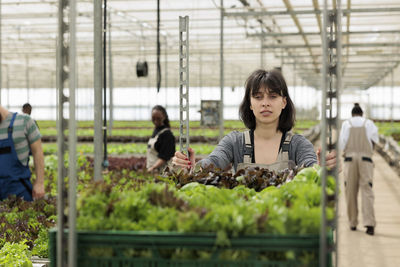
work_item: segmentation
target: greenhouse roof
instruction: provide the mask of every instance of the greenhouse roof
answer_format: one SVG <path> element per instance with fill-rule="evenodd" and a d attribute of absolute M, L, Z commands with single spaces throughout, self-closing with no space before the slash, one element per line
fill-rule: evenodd
<path fill-rule="evenodd" d="M 321 81 L 320 71 L 322 63 L 321 33 L 323 0 L 224 0 L 223 30 L 224 34 L 224 76 L 225 86 L 232 87 L 243 86 L 247 75 L 263 64 L 263 68 L 281 67 L 289 85 L 307 85 L 318 88 Z M 366 89 L 380 82 L 390 86 L 393 72 L 393 85 L 400 86 L 400 0 L 349 0 L 342 2 L 342 42 L 343 88 L 348 89 Z M 56 88 L 56 43 L 58 27 L 58 0 L 1 0 L 2 88 Z M 190 86 L 196 87 L 211 86 L 220 87 L 220 49 L 221 1 L 215 0 L 162 0 L 160 4 L 160 27 L 162 87 L 177 87 L 179 79 L 179 16 L 189 16 L 189 56 Z M 109 29 L 111 33 L 111 44 L 114 87 L 156 87 L 157 35 L 157 1 L 141 0 L 107 0 Z M 78 87 L 93 88 L 93 0 L 77 1 L 77 41 Z M 146 60 L 149 65 L 149 78 L 136 78 L 136 62 Z M 336 5 L 337 1 L 328 1 L 331 9 Z"/>

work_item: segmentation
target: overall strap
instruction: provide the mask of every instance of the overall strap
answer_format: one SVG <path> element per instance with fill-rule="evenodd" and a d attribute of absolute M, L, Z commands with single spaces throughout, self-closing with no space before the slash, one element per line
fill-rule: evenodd
<path fill-rule="evenodd" d="M 13 113 L 13 115 L 11 119 L 10 124 L 8 128 L 8 138 L 12 138 L 13 126 L 17 113 Z"/>
<path fill-rule="evenodd" d="M 250 134 L 250 130 L 244 132 L 245 145 L 245 149 L 244 154 L 243 163 L 252 163 L 252 151 L 253 151 L 251 143 Z"/>
<path fill-rule="evenodd" d="M 293 136 L 293 133 L 290 131 L 286 133 L 285 139 L 282 145 L 282 148 L 279 154 L 278 158 L 281 160 L 285 161 L 289 160 L 289 153 L 290 143 Z"/>
<path fill-rule="evenodd" d="M 348 120 L 348 121 L 350 125 L 350 127 L 354 127 L 353 126 L 351 122 L 351 119 Z"/>
<path fill-rule="evenodd" d="M 365 117 L 362 127 L 365 127 L 367 120 Z"/>
<path fill-rule="evenodd" d="M 168 130 L 170 130 L 170 128 L 165 128 L 163 129 L 157 133 L 155 137 L 153 138 L 156 138 L 163 133 Z"/>
<path fill-rule="evenodd" d="M 290 131 L 286 133 L 285 139 L 282 145 L 282 152 L 286 152 L 288 153 L 291 140 L 293 136 L 293 133 Z"/>

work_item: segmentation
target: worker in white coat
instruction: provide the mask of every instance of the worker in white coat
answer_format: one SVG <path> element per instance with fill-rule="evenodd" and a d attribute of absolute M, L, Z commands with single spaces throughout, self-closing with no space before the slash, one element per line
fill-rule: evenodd
<path fill-rule="evenodd" d="M 363 223 L 366 228 L 366 233 L 370 235 L 374 235 L 374 231 L 376 224 L 374 212 L 373 173 L 374 164 L 372 159 L 374 144 L 378 142 L 378 129 L 372 121 L 362 117 L 364 113 L 358 103 L 355 103 L 352 112 L 352 118 L 343 122 L 340 135 L 340 148 L 344 153 L 344 177 L 345 193 L 348 217 L 351 231 L 357 230 L 358 218 L 358 208 L 357 199 L 359 188 L 361 193 Z"/>

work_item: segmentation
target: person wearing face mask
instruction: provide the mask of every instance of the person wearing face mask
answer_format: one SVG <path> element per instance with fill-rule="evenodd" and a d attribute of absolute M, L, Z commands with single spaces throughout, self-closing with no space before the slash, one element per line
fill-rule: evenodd
<path fill-rule="evenodd" d="M 152 135 L 148 142 L 146 162 L 146 167 L 148 172 L 160 172 L 168 163 L 173 156 L 175 152 L 175 138 L 173 134 L 170 129 L 170 124 L 167 112 L 166 112 L 165 108 L 159 105 L 157 105 L 152 108 L 152 121 L 155 127 Z"/>
<path fill-rule="evenodd" d="M 240 118 L 248 129 L 244 132 L 234 131 L 225 136 L 210 155 L 197 163 L 204 167 L 212 165 L 221 169 L 226 169 L 232 164 L 234 171 L 250 166 L 257 166 L 277 171 L 290 167 L 290 162 L 294 162 L 296 165 L 308 167 L 319 162 L 320 149 L 315 153 L 313 145 L 304 136 L 291 133 L 295 120 L 295 108 L 289 95 L 287 86 L 281 72 L 276 69 L 269 71 L 260 69 L 253 72 L 248 78 L 245 84 L 245 94 L 239 109 Z M 176 167 L 191 168 L 195 165 L 195 150 L 188 148 L 189 157 L 177 150 L 171 163 Z M 336 152 L 332 151 L 326 155 L 326 164 L 327 168 L 336 166 Z"/>
<path fill-rule="evenodd" d="M 22 198 L 27 201 L 44 197 L 44 158 L 41 141 L 41 136 L 39 131 L 33 120 L 28 115 L 13 113 L 7 110 L 0 105 L 0 200 L 3 200 L 10 195 L 15 195 Z M 34 162 L 36 178 L 35 182 L 33 186 L 30 180 L 31 174 L 29 166 L 29 154 L 31 150 Z"/>

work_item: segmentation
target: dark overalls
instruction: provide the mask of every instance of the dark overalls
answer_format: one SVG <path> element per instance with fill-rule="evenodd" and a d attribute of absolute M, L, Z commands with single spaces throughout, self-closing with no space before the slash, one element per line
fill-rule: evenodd
<path fill-rule="evenodd" d="M 7 195 L 15 195 L 22 198 L 27 201 L 32 201 L 32 185 L 30 181 L 31 173 L 29 167 L 29 159 L 26 166 L 23 165 L 18 158 L 17 153 L 15 149 L 14 143 L 12 138 L 13 126 L 17 113 L 14 113 L 10 122 L 8 129 L 8 138 L 0 140 L 0 200 L 3 200 L 9 196 Z"/>

